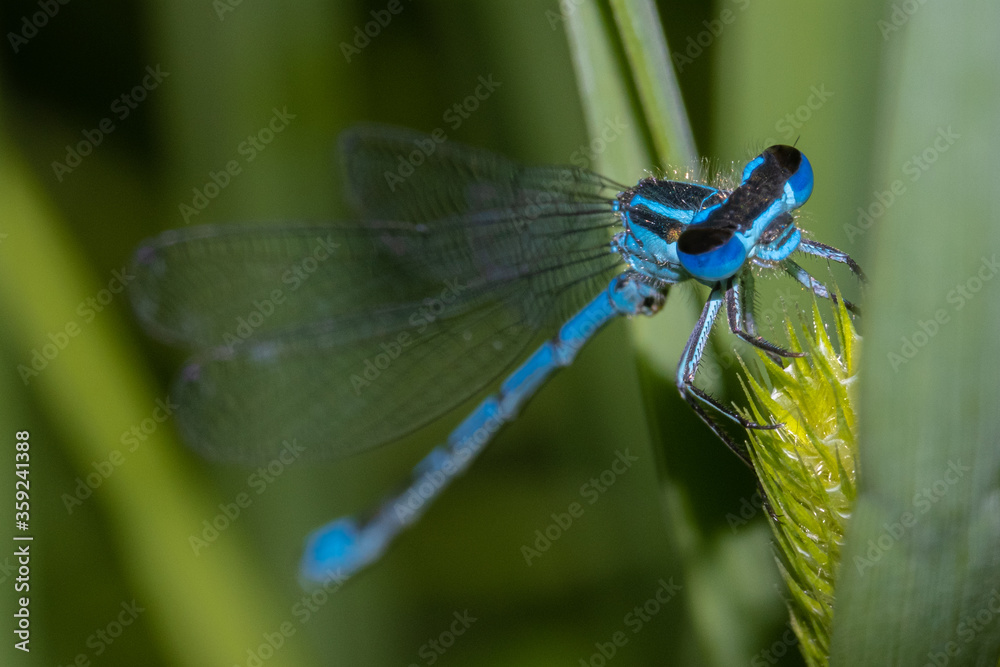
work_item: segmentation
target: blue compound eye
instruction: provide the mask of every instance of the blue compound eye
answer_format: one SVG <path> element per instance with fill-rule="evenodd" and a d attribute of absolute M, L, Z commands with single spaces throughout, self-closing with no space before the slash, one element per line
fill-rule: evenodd
<path fill-rule="evenodd" d="M 677 242 L 677 255 L 683 267 L 695 278 L 708 282 L 716 282 L 731 277 L 741 268 L 746 259 L 746 251 L 740 239 L 730 229 L 708 228 L 700 228 L 694 225 L 682 233 Z"/>
<path fill-rule="evenodd" d="M 790 192 L 794 200 L 792 203 L 794 207 L 802 206 L 812 193 L 814 179 L 813 172 L 810 162 L 800 151 L 793 147 L 785 145 L 777 145 L 768 148 L 765 152 L 770 154 L 784 171 L 790 174 L 786 181 L 786 192 Z"/>

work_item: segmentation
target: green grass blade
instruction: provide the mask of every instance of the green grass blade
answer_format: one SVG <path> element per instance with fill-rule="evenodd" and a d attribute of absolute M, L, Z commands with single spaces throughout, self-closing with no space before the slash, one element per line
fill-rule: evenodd
<path fill-rule="evenodd" d="M 597 170 L 623 183 L 628 183 L 635 179 L 636 170 L 648 168 L 651 164 L 651 156 L 644 142 L 643 119 L 631 101 L 630 77 L 625 65 L 616 52 L 614 32 L 599 3 L 583 3 L 567 14 L 566 27 L 573 63 L 589 134 L 595 141 L 600 137 L 601 129 L 608 121 L 617 120 L 626 126 L 616 140 L 604 143 L 603 150 L 597 152 Z"/>
<path fill-rule="evenodd" d="M 885 22 L 891 53 L 886 66 L 879 188 L 897 187 L 883 216 L 867 234 L 875 249 L 865 323 L 866 337 L 862 390 L 861 457 L 857 507 L 848 530 L 835 611 L 832 665 L 994 665 L 1000 652 L 1000 567 L 1000 411 L 1000 282 L 997 278 L 1000 237 L 995 190 L 996 155 L 1000 154 L 1000 78 L 1000 43 L 996 38 L 1000 6 L 963 0 L 957 2 L 916 4 L 917 11 Z"/>
<path fill-rule="evenodd" d="M 599 168 L 624 183 L 631 183 L 654 166 L 644 137 L 650 137 L 661 161 L 687 164 L 694 155 L 692 135 L 671 66 L 661 24 L 652 4 L 641 2 L 614 2 L 614 15 L 601 9 L 604 3 L 583 3 L 568 14 L 567 30 L 581 97 L 591 136 L 596 143 L 603 119 L 615 113 L 628 117 L 631 132 L 626 141 L 610 146 Z M 744 623 L 748 610 L 773 609 L 773 580 L 759 573 L 767 567 L 768 553 L 765 530 L 750 530 L 710 539 L 694 515 L 690 486 L 676 477 L 678 470 L 671 470 L 659 480 L 668 529 L 683 561 L 683 578 L 691 625 L 690 644 L 678 648 L 676 661 L 690 662 L 690 654 L 697 653 L 703 664 L 724 665 L 735 664 L 756 650 L 758 626 Z M 653 434 L 664 434 L 676 446 L 699 452 L 702 444 L 719 447 L 719 455 L 727 455 L 719 443 L 698 443 L 689 429 L 695 418 L 679 399 L 672 379 L 677 357 L 693 327 L 701 303 L 687 297 L 691 290 L 685 287 L 673 292 L 667 312 L 653 318 L 636 318 L 632 324 L 640 365 L 644 396 Z M 657 450 L 666 449 L 663 442 L 655 443 Z"/>
<path fill-rule="evenodd" d="M 7 316 L 13 356 L 22 366 L 49 333 L 63 333 L 68 321 L 77 325 L 75 336 L 67 339 L 66 349 L 35 376 L 29 376 L 28 387 L 53 423 L 81 477 L 92 474 L 98 464 L 125 459 L 121 466 L 100 485 L 90 502 L 100 502 L 118 539 L 117 546 L 138 605 L 149 610 L 147 620 L 155 628 L 167 661 L 179 665 L 231 664 L 260 643 L 261 633 L 280 626 L 282 607 L 263 583 L 268 577 L 248 564 L 230 539 L 221 540 L 201 556 L 194 555 L 188 539 L 220 511 L 181 462 L 182 446 L 172 439 L 170 428 L 157 428 L 133 455 L 121 443 L 122 433 L 149 418 L 156 394 L 148 378 L 143 375 L 136 351 L 125 341 L 124 326 L 109 312 L 81 329 L 77 307 L 102 289 L 40 191 L 6 144 L 0 151 L 0 198 L 4 212 L 3 260 L 0 264 L 0 310 Z M 274 657 L 274 664 L 301 664 L 301 649 L 290 646 Z M 53 455 L 53 444 L 34 440 L 32 453 Z M 262 618 L 260 609 L 274 610 Z"/>
<path fill-rule="evenodd" d="M 690 124 L 671 61 L 658 10 L 652 0 L 611 0 L 611 5 L 636 85 L 657 155 L 663 164 L 680 165 L 691 164 L 698 156 Z"/>

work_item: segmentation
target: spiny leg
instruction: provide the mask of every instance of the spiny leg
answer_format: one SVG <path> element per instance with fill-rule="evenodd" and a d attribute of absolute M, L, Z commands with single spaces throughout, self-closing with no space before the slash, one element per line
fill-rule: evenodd
<path fill-rule="evenodd" d="M 737 279 L 734 285 L 739 290 L 737 295 L 741 301 L 742 318 L 743 326 L 746 332 L 755 337 L 759 335 L 754 319 L 753 312 L 755 301 L 754 277 L 752 271 L 743 271 Z M 763 508 L 767 511 L 772 520 L 779 521 L 779 517 L 773 508 L 759 476 L 755 476 L 758 490 Z M 753 468 L 752 462 L 747 455 L 741 457 L 749 467 Z M 780 358 L 773 354 L 767 354 L 775 363 L 780 365 Z"/>
<path fill-rule="evenodd" d="M 742 272 L 739 278 L 742 287 L 743 311 L 743 323 L 745 331 L 749 333 L 753 336 L 759 336 L 759 332 L 757 328 L 754 315 L 754 311 L 756 304 L 756 293 L 754 285 L 754 278 L 753 271 L 747 270 Z M 777 365 L 783 365 L 781 361 L 781 357 L 775 354 L 767 353 L 768 357 Z"/>
<path fill-rule="evenodd" d="M 854 274 L 863 282 L 867 282 L 867 278 L 858 264 L 847 254 L 831 246 L 814 241 L 808 240 L 802 240 L 798 249 L 804 253 L 834 261 L 847 265 Z"/>
<path fill-rule="evenodd" d="M 742 289 L 742 296 L 745 303 L 749 302 L 749 307 L 744 307 L 744 316 L 743 321 L 744 329 L 753 336 L 759 335 L 755 320 L 754 311 L 756 303 L 756 295 L 753 272 L 746 270 L 741 273 L 740 278 Z"/>
<path fill-rule="evenodd" d="M 829 299 L 835 303 L 837 302 L 837 298 L 835 294 L 830 293 L 824 284 L 820 282 L 799 265 L 792 260 L 787 259 L 782 262 L 784 270 L 801 284 L 812 291 L 818 297 Z M 855 315 L 860 316 L 860 309 L 854 304 L 846 299 L 844 299 L 845 306 L 849 311 Z"/>
<path fill-rule="evenodd" d="M 767 341 L 758 335 L 753 324 L 752 316 L 748 317 L 748 311 L 744 306 L 744 299 L 749 295 L 751 303 L 753 298 L 752 283 L 746 283 L 740 278 L 731 280 L 725 295 L 728 322 L 731 331 L 745 341 L 771 354 L 783 357 L 803 357 L 804 353 L 790 351 Z"/>
<path fill-rule="evenodd" d="M 734 441 L 725 430 L 720 427 L 705 410 L 702 406 L 695 401 L 685 396 L 686 401 L 695 413 L 729 449 L 733 452 L 749 467 L 753 470 L 753 465 L 745 446 Z"/>
<path fill-rule="evenodd" d="M 676 382 L 681 395 L 697 414 L 725 444 L 744 460 L 749 463 L 745 450 L 736 444 L 709 415 L 703 408 L 707 405 L 745 428 L 772 429 L 780 428 L 780 424 L 763 425 L 747 420 L 724 406 L 716 399 L 694 385 L 694 380 L 704 352 L 713 325 L 722 305 L 723 295 L 721 288 L 717 286 L 713 290 L 691 335 L 681 356 L 677 371 Z"/>
<path fill-rule="evenodd" d="M 756 478 L 758 491 L 761 498 L 762 506 L 768 513 L 771 519 L 776 522 L 780 521 L 781 515 L 778 515 L 772 506 L 761 479 L 758 475 Z"/>

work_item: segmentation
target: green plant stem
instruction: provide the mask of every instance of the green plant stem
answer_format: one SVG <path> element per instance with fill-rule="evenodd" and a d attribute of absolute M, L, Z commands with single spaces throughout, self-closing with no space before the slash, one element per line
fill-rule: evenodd
<path fill-rule="evenodd" d="M 155 628 L 171 664 L 196 666 L 232 664 L 260 642 L 260 634 L 281 624 L 280 606 L 263 584 L 268 578 L 239 556 L 234 533 L 197 556 L 188 542 L 219 510 L 185 469 L 179 456 L 183 446 L 173 440 L 167 427 L 148 435 L 140 450 L 126 456 L 119 437 L 133 425 L 147 420 L 156 405 L 141 398 L 156 395 L 149 380 L 139 373 L 139 356 L 125 341 L 124 328 L 110 313 L 94 321 L 72 339 L 72 345 L 28 383 L 42 408 L 60 407 L 52 416 L 81 475 L 93 472 L 96 462 L 108 462 L 116 451 L 126 468 L 106 480 L 90 502 L 99 502 L 120 540 L 117 545 L 140 607 L 149 608 L 149 621 Z M 50 332 L 62 332 L 68 321 L 74 324 L 77 306 L 101 289 L 49 206 L 7 146 L 0 149 L 0 197 L 5 207 L 4 261 L 0 262 L 0 303 L 23 350 L 31 349 Z M 300 649 L 290 646 L 274 657 L 275 665 L 301 664 Z M 272 618 L 260 618 L 260 609 L 275 610 Z M 37 441 L 32 445 L 43 452 L 48 445 Z"/>
<path fill-rule="evenodd" d="M 675 75 L 657 7 L 652 0 L 611 0 L 611 5 L 639 95 L 658 158 L 665 164 L 690 165 L 698 156 L 692 132 L 677 79 Z"/>

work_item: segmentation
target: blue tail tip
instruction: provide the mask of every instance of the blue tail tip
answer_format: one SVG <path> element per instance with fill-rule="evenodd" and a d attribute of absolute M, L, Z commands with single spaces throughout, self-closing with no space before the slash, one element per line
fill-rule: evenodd
<path fill-rule="evenodd" d="M 360 532 L 356 522 L 351 518 L 340 518 L 313 531 L 307 538 L 300 569 L 303 577 L 310 582 L 322 583 L 332 577 L 351 573 L 357 566 L 357 549 Z"/>

